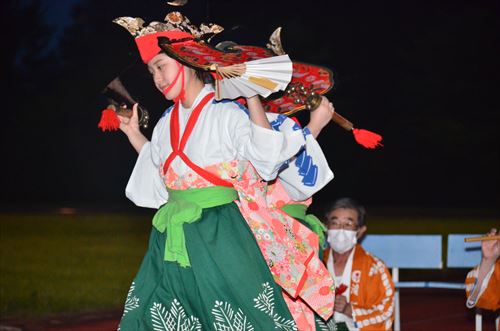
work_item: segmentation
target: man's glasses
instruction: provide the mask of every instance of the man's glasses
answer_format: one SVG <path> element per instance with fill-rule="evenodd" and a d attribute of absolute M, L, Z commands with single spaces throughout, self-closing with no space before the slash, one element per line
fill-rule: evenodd
<path fill-rule="evenodd" d="M 357 222 L 351 220 L 347 221 L 346 221 L 333 220 L 328 223 L 328 228 L 331 229 L 340 229 L 353 230 L 357 230 Z"/>

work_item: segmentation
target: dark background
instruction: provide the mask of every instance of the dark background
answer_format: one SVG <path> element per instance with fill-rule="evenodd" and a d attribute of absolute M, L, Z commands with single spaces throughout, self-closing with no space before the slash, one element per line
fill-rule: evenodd
<path fill-rule="evenodd" d="M 335 74 L 336 87 L 328 95 L 339 113 L 350 119 L 356 126 L 380 133 L 384 138 L 384 149 L 367 150 L 356 144 L 351 134 L 332 123 L 318 138 L 335 174 L 335 179 L 315 197 L 313 209 L 319 211 L 329 201 L 340 196 L 354 196 L 370 208 L 405 210 L 412 214 L 430 208 L 459 214 L 466 209 L 498 215 L 500 203 L 499 121 L 500 5 L 494 0 L 415 0 L 399 1 L 345 0 L 309 2 L 301 1 L 251 1 L 192 0 L 180 10 L 194 23 L 215 22 L 227 28 L 215 41 L 230 40 L 243 44 L 265 45 L 269 36 L 278 25 L 283 27 L 282 42 L 292 59 L 328 66 Z M 70 1 L 26 1 L 2 1 L 1 18 L 2 64 L 2 186 L 0 204 L 1 210 L 27 210 L 69 207 L 97 210 L 138 210 L 124 197 L 124 189 L 137 155 L 122 133 L 102 133 L 97 128 L 100 112 L 107 104 L 100 92 L 106 83 L 138 59 L 132 37 L 122 28 L 110 22 L 117 16 L 140 16 L 147 22 L 162 19 L 166 13 L 176 9 L 159 0 L 123 1 L 76 0 Z M 134 97 L 149 109 L 154 124 L 168 104 L 155 89 L 141 66 L 135 65 L 123 76 Z M 307 124 L 307 113 L 302 113 L 299 120 Z"/>

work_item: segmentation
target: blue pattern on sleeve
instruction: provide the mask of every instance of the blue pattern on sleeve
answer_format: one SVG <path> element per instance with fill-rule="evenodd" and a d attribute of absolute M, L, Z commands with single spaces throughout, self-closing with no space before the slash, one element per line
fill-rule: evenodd
<path fill-rule="evenodd" d="M 281 114 L 280 113 L 276 119 L 270 122 L 271 127 L 276 131 L 280 131 L 280 128 L 282 124 L 283 124 L 287 117 Z"/>
<path fill-rule="evenodd" d="M 282 114 L 279 114 L 277 118 L 271 122 L 270 123 L 270 124 L 275 131 L 281 131 L 280 128 L 284 122 L 288 119 L 288 117 Z M 300 130 L 301 128 L 299 124 L 297 124 L 294 120 L 294 124 L 292 128 L 295 131 Z"/>
<path fill-rule="evenodd" d="M 308 152 L 304 149 L 300 151 L 296 158 L 295 164 L 298 168 L 299 174 L 302 178 L 302 183 L 306 186 L 312 187 L 316 184 L 318 173 L 318 166 L 313 163 L 313 158 L 306 153 Z"/>
<path fill-rule="evenodd" d="M 318 166 L 314 164 L 311 156 L 307 154 L 306 148 L 302 147 L 300 151 L 296 155 L 295 165 L 296 165 L 298 169 L 298 173 L 302 178 L 302 183 L 306 186 L 312 187 L 316 184 L 318 175 Z M 271 127 L 276 131 L 280 131 L 280 128 L 287 118 L 285 115 L 280 114 L 277 118 L 270 123 Z M 289 161 L 287 161 L 280 167 L 279 172 L 284 170 L 289 167 Z M 304 138 L 312 132 L 307 128 L 303 129 Z M 301 129 L 300 125 L 294 122 L 293 130 L 296 131 Z"/>

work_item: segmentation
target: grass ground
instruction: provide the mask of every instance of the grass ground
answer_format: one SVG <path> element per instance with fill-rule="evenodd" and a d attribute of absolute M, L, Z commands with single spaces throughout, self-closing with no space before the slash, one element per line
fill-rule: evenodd
<path fill-rule="evenodd" d="M 55 215 L 0 215 L 0 315 L 38 315 L 61 312 L 118 308 L 123 304 L 127 289 L 138 268 L 146 247 L 151 224 L 148 217 L 140 216 L 108 215 L 67 216 Z"/>
<path fill-rule="evenodd" d="M 151 215 L 134 215 L 102 214 L 98 215 L 0 214 L 0 316 L 37 316 L 67 312 L 121 309 L 130 283 L 136 272 L 146 248 L 151 225 Z M 481 233 L 500 224 L 499 219 L 443 218 L 374 218 L 369 220 L 369 233 L 382 233 L 445 234 L 452 233 Z M 450 277 L 444 270 L 438 277 Z M 411 273 L 417 276 L 423 272 Z M 406 273 L 401 273 L 402 280 Z"/>

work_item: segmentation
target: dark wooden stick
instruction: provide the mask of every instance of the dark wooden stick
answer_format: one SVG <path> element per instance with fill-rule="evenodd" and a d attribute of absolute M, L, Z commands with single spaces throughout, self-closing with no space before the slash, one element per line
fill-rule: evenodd
<path fill-rule="evenodd" d="M 335 111 L 334 110 L 334 114 L 332 116 L 332 120 L 346 130 L 351 131 L 353 128 L 353 124 L 348 120 Z"/>

